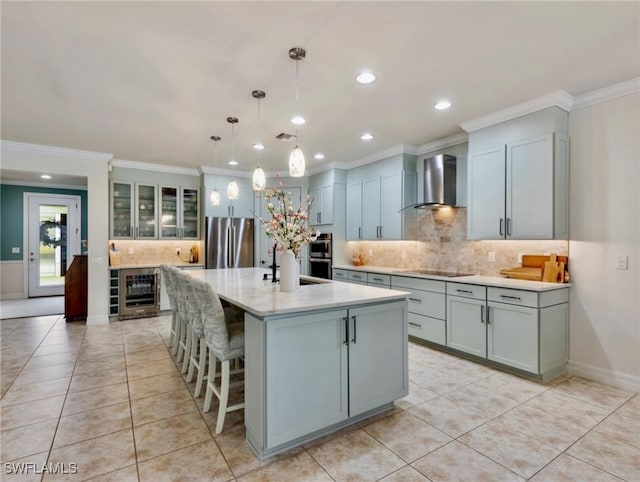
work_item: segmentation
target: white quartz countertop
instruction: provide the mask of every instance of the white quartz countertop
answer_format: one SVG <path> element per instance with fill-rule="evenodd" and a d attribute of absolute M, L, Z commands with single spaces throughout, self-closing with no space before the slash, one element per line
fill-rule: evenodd
<path fill-rule="evenodd" d="M 321 281 L 321 283 L 300 286 L 295 292 L 281 292 L 278 283 L 273 283 L 269 280 L 263 280 L 263 275 L 271 271 L 263 268 L 238 268 L 234 269 L 214 269 L 190 270 L 186 272 L 195 278 L 206 280 L 211 285 L 221 298 L 259 317 L 334 308 L 348 307 L 356 305 L 405 299 L 410 293 L 403 291 L 366 286 L 337 281 L 324 280 L 304 276 L 300 278 Z"/>
<path fill-rule="evenodd" d="M 334 265 L 332 268 L 383 274 L 405 276 L 426 279 L 431 279 L 450 282 L 474 284 L 494 287 L 518 289 L 530 291 L 536 291 L 540 292 L 568 288 L 572 284 L 566 284 L 523 280 L 494 276 L 474 275 L 455 277 L 449 277 L 416 273 L 407 268 L 379 267 L 371 265 L 360 266 L 344 265 Z"/>

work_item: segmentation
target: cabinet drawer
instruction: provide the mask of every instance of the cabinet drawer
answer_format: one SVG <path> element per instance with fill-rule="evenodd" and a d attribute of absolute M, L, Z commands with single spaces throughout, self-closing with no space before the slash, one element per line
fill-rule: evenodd
<path fill-rule="evenodd" d="M 349 279 L 349 271 L 342 269 L 333 269 L 333 279 L 335 280 L 344 281 L 348 281 Z"/>
<path fill-rule="evenodd" d="M 434 280 L 394 275 L 392 278 L 392 285 L 403 288 L 415 289 L 425 291 L 430 291 L 440 293 L 446 293 L 446 283 L 443 281 Z"/>
<path fill-rule="evenodd" d="M 366 284 L 367 282 L 367 273 L 365 272 L 348 271 L 348 277 L 349 281 L 357 283 L 362 283 Z"/>
<path fill-rule="evenodd" d="M 514 289 L 490 287 L 489 286 L 487 295 L 489 301 L 492 301 L 530 307 L 538 307 L 538 293 L 533 291 L 527 291 Z"/>
<path fill-rule="evenodd" d="M 408 334 L 417 338 L 439 344 L 446 345 L 446 326 L 445 321 L 412 313 L 408 313 Z"/>
<path fill-rule="evenodd" d="M 367 278 L 368 284 L 373 285 L 377 285 L 384 286 L 388 288 L 391 286 L 391 276 L 389 275 L 374 273 L 367 273 Z"/>
<path fill-rule="evenodd" d="M 446 282 L 446 291 L 447 295 L 451 295 L 483 300 L 486 298 L 486 287 L 470 284 L 458 283 Z"/>
<path fill-rule="evenodd" d="M 446 303 L 446 298 L 444 293 L 436 293 L 417 290 L 412 290 L 411 294 L 408 298 L 408 309 L 409 313 L 413 313 L 421 315 L 444 320 L 445 319 Z"/>

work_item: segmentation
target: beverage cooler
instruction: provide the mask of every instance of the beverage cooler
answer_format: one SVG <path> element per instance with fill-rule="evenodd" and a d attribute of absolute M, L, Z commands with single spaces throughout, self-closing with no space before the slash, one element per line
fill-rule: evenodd
<path fill-rule="evenodd" d="M 158 315 L 160 311 L 160 273 L 159 268 L 136 268 L 132 269 L 120 269 L 120 293 L 119 314 L 120 319 L 125 319 L 145 317 Z"/>

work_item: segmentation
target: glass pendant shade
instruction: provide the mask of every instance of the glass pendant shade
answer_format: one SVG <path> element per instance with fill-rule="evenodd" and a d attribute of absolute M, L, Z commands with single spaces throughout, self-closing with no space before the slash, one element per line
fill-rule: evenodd
<path fill-rule="evenodd" d="M 216 190 L 215 190 L 211 192 L 210 199 L 210 205 L 214 206 L 218 206 L 220 205 L 221 199 L 220 193 Z"/>
<path fill-rule="evenodd" d="M 256 167 L 253 174 L 252 182 L 254 191 L 260 191 L 264 190 L 266 183 L 266 179 L 265 174 L 262 168 Z"/>
<path fill-rule="evenodd" d="M 303 151 L 296 145 L 290 154 L 289 159 L 289 173 L 291 177 L 303 177 L 305 173 L 305 159 Z"/>
<path fill-rule="evenodd" d="M 227 195 L 228 199 L 233 200 L 238 199 L 239 195 L 239 188 L 237 182 L 233 179 L 228 183 L 227 190 Z"/>

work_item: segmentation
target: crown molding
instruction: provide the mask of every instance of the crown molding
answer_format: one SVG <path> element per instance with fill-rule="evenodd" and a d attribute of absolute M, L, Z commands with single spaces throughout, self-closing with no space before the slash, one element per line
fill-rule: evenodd
<path fill-rule="evenodd" d="M 405 154 L 418 155 L 417 149 L 415 146 L 406 144 L 402 144 L 386 149 L 352 161 L 344 162 L 337 162 L 331 163 L 332 167 L 343 169 L 350 169 L 368 164 L 401 154 Z"/>
<path fill-rule="evenodd" d="M 43 145 L 3 140 L 0 142 L 0 146 L 3 150 L 7 150 L 19 152 L 24 152 L 44 154 L 61 157 L 70 157 L 88 160 L 103 161 L 103 162 L 112 160 L 113 154 L 82 150 Z"/>
<path fill-rule="evenodd" d="M 1 184 L 6 185 L 12 185 L 28 187 L 36 187 L 49 188 L 70 190 L 83 191 L 87 191 L 88 189 L 86 185 L 59 184 L 53 183 L 33 181 L 4 180 L 1 180 Z"/>
<path fill-rule="evenodd" d="M 467 142 L 468 142 L 468 134 L 464 132 L 445 138 L 434 141 L 421 145 L 417 147 L 418 155 L 422 155 L 442 149 Z"/>
<path fill-rule="evenodd" d="M 198 171 L 203 174 L 214 175 L 218 175 L 230 177 L 243 178 L 252 178 L 253 171 L 249 172 L 231 169 L 219 168 L 215 168 L 208 166 L 200 166 Z M 265 176 L 269 176 L 267 172 L 265 172 Z"/>
<path fill-rule="evenodd" d="M 472 120 L 461 123 L 459 126 L 467 132 L 470 132 L 490 126 L 550 107 L 556 106 L 568 112 L 571 111 L 574 98 L 564 90 L 559 90 L 548 94 L 507 108 Z"/>
<path fill-rule="evenodd" d="M 575 97 L 573 105 L 573 110 L 582 108 L 624 96 L 640 92 L 640 77 L 632 79 L 605 87 L 579 96 Z"/>
<path fill-rule="evenodd" d="M 200 174 L 199 169 L 195 168 L 188 168 L 158 164 L 116 159 L 112 159 L 110 162 L 110 167 L 118 167 L 134 169 L 168 173 L 173 174 L 179 174 L 197 176 Z"/>

